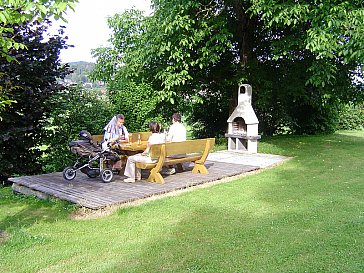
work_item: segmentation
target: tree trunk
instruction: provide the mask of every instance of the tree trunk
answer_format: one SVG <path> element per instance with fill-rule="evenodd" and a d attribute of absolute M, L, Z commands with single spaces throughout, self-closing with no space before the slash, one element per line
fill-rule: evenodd
<path fill-rule="evenodd" d="M 239 69 L 238 73 L 237 78 L 243 79 L 247 79 L 247 82 L 241 82 L 249 84 L 249 78 L 248 71 L 247 67 L 249 62 L 253 60 L 254 31 L 255 27 L 258 22 L 256 17 L 250 18 L 250 15 L 246 12 L 248 8 L 246 1 L 238 0 L 233 1 L 233 5 L 235 17 L 235 28 L 234 39 L 237 43 L 238 56 L 239 60 Z M 232 90 L 229 109 L 230 115 L 237 105 L 238 85 L 235 90 Z"/>

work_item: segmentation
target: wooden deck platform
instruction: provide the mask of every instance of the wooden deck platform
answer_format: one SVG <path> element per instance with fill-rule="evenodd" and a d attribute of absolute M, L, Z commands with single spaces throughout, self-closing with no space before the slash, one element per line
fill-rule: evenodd
<path fill-rule="evenodd" d="M 156 184 L 146 182 L 147 173 L 143 171 L 143 180 L 133 183 L 126 183 L 122 181 L 125 177 L 117 175 L 111 183 L 103 183 L 99 177 L 95 178 L 88 178 L 85 174 L 78 172 L 76 178 L 71 181 L 65 181 L 61 173 L 53 173 L 34 176 L 26 176 L 10 179 L 13 183 L 12 187 L 14 191 L 19 193 L 38 196 L 40 198 L 44 198 L 55 197 L 64 200 L 92 209 L 99 209 L 107 206 L 120 204 L 129 202 L 182 189 L 232 176 L 259 169 L 259 166 L 254 166 L 221 162 L 213 161 L 209 161 L 205 164 L 210 174 L 205 175 L 199 174 L 192 174 L 190 165 L 185 166 L 185 171 L 169 176 L 164 176 L 165 180 L 165 184 Z"/>

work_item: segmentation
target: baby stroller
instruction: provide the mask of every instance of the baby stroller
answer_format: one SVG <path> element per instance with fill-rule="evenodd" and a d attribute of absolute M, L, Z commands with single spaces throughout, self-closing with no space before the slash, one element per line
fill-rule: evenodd
<path fill-rule="evenodd" d="M 94 178 L 100 175 L 102 181 L 107 183 L 112 181 L 113 177 L 112 165 L 120 159 L 119 155 L 116 151 L 112 150 L 107 142 L 103 142 L 99 145 L 93 141 L 91 135 L 88 131 L 82 130 L 79 134 L 80 137 L 79 140 L 69 142 L 70 151 L 77 156 L 76 162 L 71 166 L 66 167 L 63 171 L 63 178 L 69 181 L 73 180 L 76 176 L 77 171 L 84 173 L 90 178 Z"/>

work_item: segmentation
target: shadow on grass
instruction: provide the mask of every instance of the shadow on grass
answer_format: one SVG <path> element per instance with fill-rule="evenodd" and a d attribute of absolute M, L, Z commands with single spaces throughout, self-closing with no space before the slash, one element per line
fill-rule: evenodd
<path fill-rule="evenodd" d="M 69 217 L 69 213 L 76 208 L 71 204 L 64 201 L 54 200 L 41 200 L 31 196 L 18 195 L 13 193 L 10 187 L 3 188 L 0 188 L 0 205 L 2 209 L 0 213 L 0 231 L 13 231 L 19 228 L 25 228 L 39 222 L 54 222 L 61 219 L 65 219 Z"/>

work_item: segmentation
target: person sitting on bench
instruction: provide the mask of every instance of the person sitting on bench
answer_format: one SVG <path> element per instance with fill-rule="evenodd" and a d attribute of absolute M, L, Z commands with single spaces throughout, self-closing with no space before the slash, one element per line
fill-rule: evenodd
<path fill-rule="evenodd" d="M 125 119 L 124 115 L 120 114 L 118 114 L 113 117 L 105 127 L 104 130 L 105 131 L 104 136 L 104 140 L 110 142 L 117 142 L 122 143 L 129 142 L 129 134 L 127 129 L 124 124 L 125 120 Z"/>
<path fill-rule="evenodd" d="M 124 115 L 120 114 L 118 114 L 114 116 L 104 128 L 105 133 L 104 134 L 104 141 L 111 143 L 116 142 L 121 143 L 125 143 L 129 142 L 129 134 L 127 129 L 124 124 L 125 120 L 125 119 Z M 122 161 L 118 160 L 120 161 L 118 161 L 114 163 L 112 168 L 114 172 L 118 172 L 119 173 L 122 168 Z"/>
<path fill-rule="evenodd" d="M 124 175 L 128 177 L 129 178 L 124 179 L 124 182 L 128 183 L 132 183 L 136 180 L 141 180 L 141 169 L 137 168 L 136 168 L 135 164 L 136 162 L 140 162 L 151 163 L 152 161 L 149 154 L 150 149 L 152 145 L 157 144 L 164 143 L 165 141 L 165 135 L 160 133 L 160 125 L 156 122 L 152 122 L 149 124 L 149 128 L 152 133 L 148 140 L 147 146 L 143 153 L 128 157 L 124 173 Z"/>
<path fill-rule="evenodd" d="M 187 131 L 185 127 L 181 122 L 181 115 L 178 113 L 174 113 L 172 116 L 172 124 L 170 128 L 166 137 L 166 141 L 169 142 L 178 142 L 185 141 L 187 137 Z M 173 165 L 169 166 L 168 165 L 168 169 L 162 171 L 163 174 L 172 175 L 176 173 L 176 170 Z M 174 155 L 177 156 L 179 155 Z"/>

